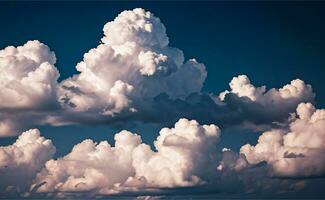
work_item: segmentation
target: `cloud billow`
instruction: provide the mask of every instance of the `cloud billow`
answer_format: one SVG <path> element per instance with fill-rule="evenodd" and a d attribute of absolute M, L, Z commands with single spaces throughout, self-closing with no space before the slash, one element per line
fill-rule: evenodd
<path fill-rule="evenodd" d="M 199 185 L 204 183 L 204 179 L 208 177 L 214 170 L 213 165 L 216 161 L 214 155 L 216 148 L 215 146 L 220 134 L 218 127 L 214 125 L 200 125 L 194 120 L 181 119 L 176 123 L 174 128 L 163 128 L 155 142 L 155 146 L 156 150 L 152 150 L 149 145 L 142 143 L 140 136 L 124 130 L 115 135 L 115 145 L 111 146 L 106 140 L 97 144 L 90 140 L 86 140 L 74 146 L 71 152 L 65 156 L 56 160 L 51 160 L 46 163 L 44 169 L 36 176 L 35 186 L 44 183 L 37 190 L 37 192 L 54 192 L 63 191 L 68 192 L 79 191 L 95 191 L 99 194 L 112 194 L 127 191 L 145 190 L 151 188 L 170 188 L 174 187 Z"/>
<path fill-rule="evenodd" d="M 276 129 L 265 132 L 259 137 L 257 145 L 253 146 L 248 144 L 241 147 L 240 152 L 245 155 L 249 163 L 255 165 L 265 160 L 272 168 L 272 172 L 274 176 L 287 177 L 300 177 L 325 176 L 325 139 L 325 109 L 316 109 L 311 103 L 301 103 L 297 108 L 297 116 L 289 123 L 289 130 L 283 129 Z"/>
<path fill-rule="evenodd" d="M 61 82 L 59 90 L 59 99 L 67 108 L 77 112 L 85 112 L 95 110 L 99 114 L 113 116 L 126 109 L 135 113 L 138 108 L 132 104 L 133 100 L 151 99 L 160 94 L 165 93 L 172 98 L 183 98 L 187 96 L 191 93 L 200 91 L 207 74 L 204 65 L 199 63 L 194 60 L 190 60 L 184 63 L 184 59 L 183 52 L 176 48 L 168 46 L 168 39 L 164 25 L 153 14 L 142 9 L 135 9 L 131 11 L 125 11 L 118 15 L 114 21 L 107 23 L 104 27 L 104 36 L 101 44 L 84 55 L 84 60 L 79 63 L 75 68 L 81 73 Z"/>
<path fill-rule="evenodd" d="M 40 135 L 39 130 L 35 129 L 31 129 L 21 134 L 18 138 L 14 144 L 8 146 L 0 147 L 0 174 L 1 178 L 0 183 L 0 194 L 4 191 L 8 193 L 15 192 L 23 192 L 27 191 L 32 181 L 35 177 L 38 171 L 43 168 L 45 162 L 52 158 L 56 150 L 51 140 L 46 139 Z"/>
<path fill-rule="evenodd" d="M 162 190 L 173 193 L 173 188 L 182 188 L 192 187 L 201 188 L 202 191 L 219 190 L 229 191 L 233 193 L 239 192 L 282 191 L 303 190 L 305 183 L 301 186 L 300 180 L 290 179 L 286 182 L 281 179 L 273 179 L 278 177 L 287 178 L 302 178 L 324 176 L 323 139 L 325 127 L 324 120 L 324 110 L 317 110 L 309 103 L 299 105 L 297 109 L 298 117 L 292 120 L 288 133 L 285 129 L 271 130 L 262 134 L 256 146 L 244 145 L 238 154 L 226 148 L 218 152 L 216 146 L 221 134 L 220 129 L 215 125 L 201 125 L 195 120 L 180 119 L 172 128 L 163 128 L 154 142 L 155 149 L 142 142 L 140 135 L 124 130 L 116 134 L 114 138 L 116 144 L 112 145 L 106 141 L 97 143 L 89 139 L 83 141 L 73 147 L 69 154 L 53 160 L 55 149 L 51 141 L 42 137 L 36 128 L 23 133 L 14 144 L 0 148 L 0 172 L 4 178 L 0 183 L 3 192 L 17 191 L 27 196 L 48 195 L 62 195 L 72 193 L 86 193 L 90 195 L 106 195 L 130 193 L 139 194 L 149 192 L 159 194 Z"/>
<path fill-rule="evenodd" d="M 54 52 L 50 51 L 49 47 L 36 40 L 32 41 L 29 41 L 22 46 L 15 47 L 10 46 L 0 51 L 0 136 L 10 136 L 15 134 L 25 127 L 26 120 L 21 120 L 20 117 L 25 118 L 24 115 L 30 111 L 39 113 L 43 113 L 54 108 L 59 106 L 57 100 L 56 94 L 59 74 L 58 70 L 54 66 L 56 59 Z"/>

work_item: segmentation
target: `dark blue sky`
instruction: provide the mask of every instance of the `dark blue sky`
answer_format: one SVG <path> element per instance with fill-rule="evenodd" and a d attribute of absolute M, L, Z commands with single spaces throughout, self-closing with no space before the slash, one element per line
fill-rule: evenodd
<path fill-rule="evenodd" d="M 61 74 L 61 81 L 75 73 L 75 65 L 82 60 L 83 54 L 92 48 L 97 46 L 102 36 L 102 28 L 105 23 L 112 20 L 123 10 L 141 7 L 154 13 L 166 26 L 171 45 L 183 50 L 186 58 L 195 58 L 206 65 L 208 74 L 203 90 L 216 94 L 228 88 L 228 84 L 232 77 L 241 74 L 247 74 L 255 86 L 265 85 L 269 88 L 274 87 L 280 87 L 294 79 L 299 78 L 312 85 L 316 95 L 316 107 L 325 107 L 325 92 L 323 88 L 325 76 L 325 23 L 325 2 L 296 2 L 283 3 L 279 2 L 146 2 L 14 2 L 1 2 L 0 11 L 0 49 L 10 45 L 22 45 L 28 40 L 36 39 L 46 44 L 57 54 L 57 66 Z M 70 126 L 58 128 L 41 127 L 43 135 L 49 138 L 53 138 L 60 154 L 68 152 L 73 144 L 87 138 L 92 138 L 98 141 L 103 139 L 112 138 L 115 131 L 105 127 L 81 127 Z M 244 143 L 256 141 L 257 134 L 241 136 L 237 133 L 230 133 L 225 136 L 224 143 L 238 147 Z M 148 125 L 140 128 L 136 126 L 133 130 L 144 133 L 142 138 L 149 143 L 158 133 L 159 127 Z M 9 139 L 0 139 L 0 144 L 10 143 L 14 138 Z M 236 140 L 232 140 L 234 134 L 237 134 Z M 150 134 L 153 130 L 157 134 Z"/>

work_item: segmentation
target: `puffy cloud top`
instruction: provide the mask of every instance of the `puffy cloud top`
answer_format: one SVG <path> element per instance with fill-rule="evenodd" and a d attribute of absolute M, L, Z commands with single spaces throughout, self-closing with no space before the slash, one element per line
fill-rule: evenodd
<path fill-rule="evenodd" d="M 53 66 L 56 60 L 55 55 L 47 46 L 35 40 L 36 41 L 30 41 L 22 46 L 15 47 L 10 46 L 0 51 L 0 109 L 8 109 L 31 108 L 36 109 L 49 102 L 52 102 L 56 100 L 56 82 L 59 75 L 57 69 Z"/>
<path fill-rule="evenodd" d="M 44 139 L 46 138 L 40 136 L 40 131 L 36 129 L 32 129 L 21 134 L 14 144 L 8 146 L 0 147 L 0 174 L 1 178 L 0 185 L 0 189 L 4 189 L 8 192 L 12 190 L 22 190 L 30 185 L 27 185 L 34 179 L 37 172 L 44 166 L 45 162 L 49 160 L 53 156 L 55 152 L 55 148 L 50 140 Z"/>
<path fill-rule="evenodd" d="M 243 146 L 240 151 L 245 155 L 250 164 L 256 164 L 260 162 L 265 161 L 272 166 L 275 175 L 287 177 L 297 177 L 320 176 L 325 174 L 325 113 L 325 109 L 315 109 L 313 105 L 309 103 L 301 103 L 297 108 L 297 112 L 298 116 L 290 123 L 289 131 L 283 130 L 274 130 L 263 133 L 259 138 L 257 146 L 252 146 L 248 144 Z"/>
<path fill-rule="evenodd" d="M 228 90 L 225 91 L 219 94 L 219 98 L 222 100 L 224 100 L 226 94 L 230 93 L 233 93 L 239 96 L 240 97 L 246 97 L 253 101 L 257 101 L 257 99 L 261 98 L 261 97 L 265 91 L 265 86 L 260 87 L 256 88 L 255 86 L 251 84 L 249 78 L 245 75 L 240 75 L 238 76 L 233 78 L 229 84 L 231 90 L 230 92 Z"/>
<path fill-rule="evenodd" d="M 37 188 L 37 192 L 66 191 L 96 191 L 96 193 L 105 194 L 117 193 L 123 191 L 135 191 L 140 189 L 144 190 L 152 188 L 183 186 L 190 186 L 204 183 L 209 177 L 211 170 L 214 170 L 216 162 L 214 155 L 216 151 L 215 145 L 220 134 L 218 127 L 214 125 L 200 125 L 194 120 L 181 119 L 176 123 L 174 128 L 164 128 L 160 131 L 160 135 L 155 142 L 156 151 L 151 150 L 150 146 L 142 143 L 140 136 L 127 131 L 122 131 L 115 135 L 115 146 L 111 146 L 106 140 L 97 144 L 90 140 L 86 140 L 75 146 L 69 154 L 57 160 L 51 160 L 46 163 L 45 167 L 38 175 L 32 188 Z"/>
<path fill-rule="evenodd" d="M 293 111 L 294 112 L 299 103 L 306 102 L 313 102 L 315 97 L 311 85 L 307 84 L 303 81 L 299 79 L 293 80 L 289 83 L 278 89 L 276 88 L 272 88 L 266 91 L 266 86 L 257 87 L 252 84 L 246 75 L 239 75 L 241 76 L 234 77 L 229 84 L 231 90 L 220 93 L 216 100 L 219 104 L 227 106 L 231 110 L 227 113 L 234 111 L 238 118 L 241 118 L 243 122 L 241 128 L 246 127 L 249 129 L 264 130 L 269 129 L 262 126 L 270 127 L 270 125 L 274 126 L 278 126 L 285 122 Z"/>
<path fill-rule="evenodd" d="M 22 117 L 27 113 L 31 113 L 44 112 L 58 106 L 57 95 L 56 97 L 57 87 L 57 80 L 59 76 L 59 72 L 54 66 L 56 59 L 54 52 L 50 51 L 49 47 L 36 40 L 34 41 L 29 41 L 22 46 L 16 47 L 10 46 L 0 51 L 0 136 L 11 136 L 19 133 L 22 129 L 26 130 L 26 125 L 34 120 L 32 116 Z"/>
<path fill-rule="evenodd" d="M 190 121 L 185 119 L 180 119 L 172 129 L 164 128 L 160 131 L 160 135 L 154 143 L 157 150 L 157 152 L 152 152 L 148 145 L 142 145 L 137 149 L 135 150 L 133 164 L 136 170 L 136 176 L 140 177 L 142 176 L 146 178 L 147 182 L 155 186 L 163 187 L 188 186 L 200 184 L 212 177 L 209 177 L 215 169 L 214 165 L 216 164 L 215 156 L 216 150 L 216 142 L 220 135 L 220 131 L 218 127 L 214 125 L 205 125 L 201 126 L 194 120 Z"/>
<path fill-rule="evenodd" d="M 293 80 L 288 84 L 279 89 L 273 88 L 267 91 L 265 86 L 257 87 L 251 84 L 249 78 L 245 75 L 240 75 L 233 78 L 229 84 L 231 91 L 227 90 L 219 94 L 219 98 L 224 101 L 226 94 L 231 93 L 237 95 L 238 97 L 242 97 L 247 98 L 253 102 L 257 102 L 263 105 L 269 105 L 280 106 L 283 104 L 291 104 L 294 102 L 308 101 L 312 100 L 315 96 L 310 85 L 306 84 L 302 80 L 298 79 Z"/>
<path fill-rule="evenodd" d="M 104 26 L 103 30 L 105 35 L 102 39 L 102 42 L 113 45 L 122 45 L 129 42 L 134 42 L 142 46 L 147 46 L 151 47 L 156 46 L 162 48 L 167 46 L 169 42 L 166 33 L 166 29 L 160 21 L 160 19 L 156 17 L 151 13 L 140 8 L 137 8 L 133 10 L 124 11 L 117 16 L 114 21 L 108 23 Z"/>

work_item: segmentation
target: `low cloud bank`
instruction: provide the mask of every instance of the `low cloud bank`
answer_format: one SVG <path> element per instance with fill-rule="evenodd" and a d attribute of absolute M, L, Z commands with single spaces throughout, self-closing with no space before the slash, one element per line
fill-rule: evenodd
<path fill-rule="evenodd" d="M 255 146 L 244 145 L 238 153 L 223 147 L 222 152 L 218 152 L 216 147 L 220 136 L 220 129 L 215 125 L 201 125 L 195 120 L 180 119 L 172 128 L 163 128 L 154 142 L 154 149 L 142 142 L 140 135 L 124 130 L 116 134 L 114 138 L 116 144 L 112 145 L 107 141 L 96 143 L 89 139 L 85 140 L 74 146 L 71 152 L 61 158 L 53 159 L 55 149 L 51 141 L 42 137 L 36 128 L 23 133 L 14 144 L 0 148 L 0 173 L 2 178 L 0 182 L 1 190 L 6 193 L 15 192 L 24 195 L 61 195 L 75 193 L 85 193 L 89 195 L 106 195 L 130 193 L 140 194 L 153 193 L 160 194 L 162 190 L 171 192 L 175 189 L 192 187 L 207 191 L 226 191 L 232 193 L 286 192 L 304 190 L 310 183 L 314 182 L 313 177 L 323 177 L 325 172 L 324 153 L 325 115 L 324 109 L 315 109 L 311 103 L 301 103 L 297 108 L 297 115 L 291 118 L 289 128 L 285 129 L 270 130 L 262 134 Z"/>
<path fill-rule="evenodd" d="M 217 140 L 220 134 L 218 127 L 214 125 L 200 125 L 194 120 L 181 119 L 176 123 L 174 128 L 163 128 L 160 132 L 160 134 L 154 143 L 156 149 L 152 150 L 149 145 L 142 143 L 141 138 L 139 135 L 126 131 L 121 131 L 115 135 L 115 145 L 111 146 L 106 140 L 97 144 L 90 140 L 86 140 L 74 146 L 71 152 L 65 156 L 56 160 L 51 160 L 46 163 L 44 169 L 38 174 L 34 185 L 40 185 L 36 192 L 51 192 L 64 191 L 68 192 L 77 191 L 95 191 L 99 194 L 111 194 L 118 193 L 122 191 L 135 191 L 150 188 L 168 188 L 190 186 L 194 186 L 204 184 L 206 179 L 215 171 L 216 158 L 215 157 Z"/>

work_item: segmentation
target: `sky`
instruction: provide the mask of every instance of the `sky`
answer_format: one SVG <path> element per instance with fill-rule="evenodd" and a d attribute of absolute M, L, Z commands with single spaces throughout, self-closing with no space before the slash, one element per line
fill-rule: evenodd
<path fill-rule="evenodd" d="M 324 184 L 325 164 L 325 110 L 325 93 L 322 82 L 325 76 L 324 2 L 130 2 L 0 2 L 0 13 L 0 133 L 0 190 L 4 197 L 23 196 L 27 198 L 51 196 L 63 197 L 76 193 L 76 198 L 85 195 L 121 195 L 142 196 L 151 195 L 181 197 L 190 190 L 194 196 L 242 198 L 247 197 L 325 197 L 320 185 Z M 114 147 L 98 142 L 107 140 Z M 153 175 L 161 173 L 159 177 Z"/>

